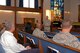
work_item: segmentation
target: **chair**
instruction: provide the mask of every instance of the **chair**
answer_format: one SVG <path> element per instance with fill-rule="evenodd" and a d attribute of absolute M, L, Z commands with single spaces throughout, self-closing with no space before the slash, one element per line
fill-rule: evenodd
<path fill-rule="evenodd" d="M 60 53 L 58 50 L 49 46 L 48 47 L 48 53 Z"/>

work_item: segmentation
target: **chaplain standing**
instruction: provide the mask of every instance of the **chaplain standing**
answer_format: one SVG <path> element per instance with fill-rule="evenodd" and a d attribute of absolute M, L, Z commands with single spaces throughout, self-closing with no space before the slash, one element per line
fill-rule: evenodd
<path fill-rule="evenodd" d="M 49 32 L 50 32 L 51 21 L 47 18 L 49 17 L 47 15 L 46 18 L 43 24 L 44 26 L 44 31 Z"/>

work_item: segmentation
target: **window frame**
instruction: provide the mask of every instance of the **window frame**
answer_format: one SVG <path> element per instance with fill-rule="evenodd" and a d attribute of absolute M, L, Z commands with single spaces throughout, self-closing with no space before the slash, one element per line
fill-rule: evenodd
<path fill-rule="evenodd" d="M 34 1 L 34 6 L 31 7 L 32 3 L 31 5 L 32 0 L 25 0 L 28 2 L 27 6 L 25 5 L 24 4 L 25 1 L 23 0 L 23 7 L 26 8 L 35 8 L 35 0 Z"/>
<path fill-rule="evenodd" d="M 6 1 L 8 0 L 1 0 L 5 2 L 1 2 L 0 5 L 5 6 L 6 6 Z"/>

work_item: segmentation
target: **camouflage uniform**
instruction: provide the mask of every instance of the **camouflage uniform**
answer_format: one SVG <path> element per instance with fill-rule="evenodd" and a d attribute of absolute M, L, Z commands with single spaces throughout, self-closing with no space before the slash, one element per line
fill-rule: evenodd
<path fill-rule="evenodd" d="M 33 31 L 33 35 L 38 36 L 44 38 L 42 37 L 47 37 L 45 33 L 39 29 L 37 28 Z"/>
<path fill-rule="evenodd" d="M 44 31 L 49 32 L 50 32 L 50 27 L 51 23 L 50 20 L 45 20 L 44 23 Z"/>
<path fill-rule="evenodd" d="M 69 33 L 66 32 L 66 33 L 61 32 L 57 34 L 53 37 L 53 41 L 57 42 L 58 43 L 59 43 L 70 46 L 76 48 L 80 49 L 80 43 L 78 39 L 73 35 Z"/>

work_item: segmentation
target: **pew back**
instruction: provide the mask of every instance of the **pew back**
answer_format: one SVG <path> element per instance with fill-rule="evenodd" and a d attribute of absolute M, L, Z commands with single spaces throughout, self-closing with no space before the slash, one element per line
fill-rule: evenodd
<path fill-rule="evenodd" d="M 33 38 L 36 44 L 39 44 L 37 43 L 41 42 L 41 46 L 43 49 L 43 53 L 47 53 L 48 51 L 48 46 L 52 47 L 60 51 L 60 53 L 80 53 L 80 50 L 76 49 L 77 48 L 72 48 L 72 47 L 60 44 L 55 42 L 50 39 L 42 38 L 26 33 L 22 32 L 21 32 L 19 32 L 24 34 L 28 37 Z"/>

